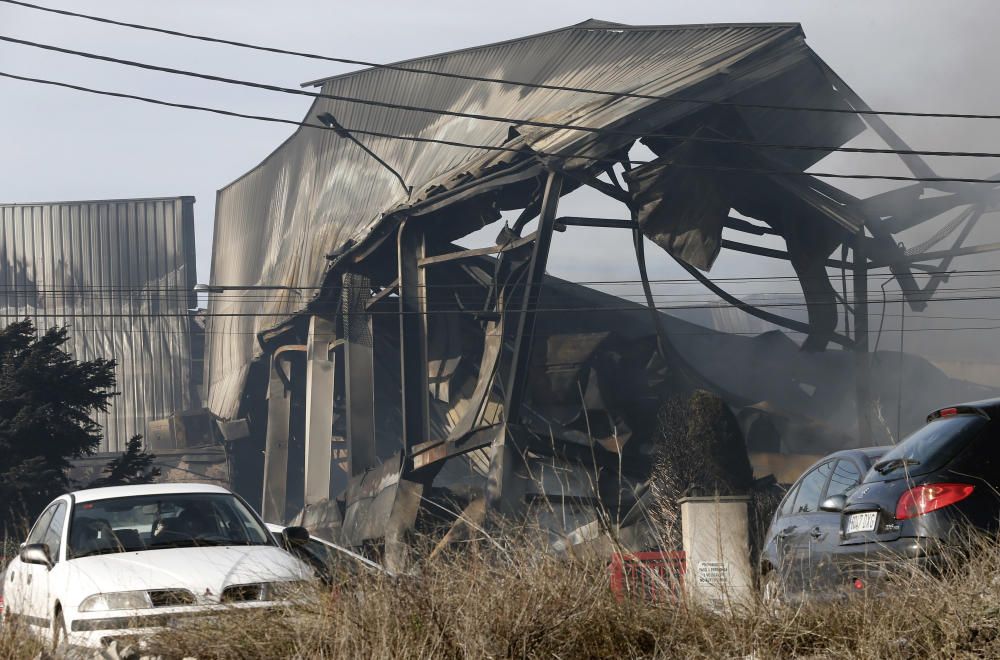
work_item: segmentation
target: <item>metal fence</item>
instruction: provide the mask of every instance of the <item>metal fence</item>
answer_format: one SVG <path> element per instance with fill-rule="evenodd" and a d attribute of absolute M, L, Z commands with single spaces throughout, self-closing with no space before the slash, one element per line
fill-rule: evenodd
<path fill-rule="evenodd" d="M 677 602 L 681 599 L 686 569 L 686 557 L 684 551 L 653 551 L 627 554 L 617 553 L 613 555 L 609 566 L 611 591 L 619 601 L 628 597 L 657 602 Z"/>

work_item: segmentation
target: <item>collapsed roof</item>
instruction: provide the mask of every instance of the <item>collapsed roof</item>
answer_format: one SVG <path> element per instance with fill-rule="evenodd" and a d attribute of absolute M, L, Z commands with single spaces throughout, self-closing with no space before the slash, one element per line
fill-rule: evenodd
<path fill-rule="evenodd" d="M 318 98 L 306 114 L 307 121 L 329 112 L 347 129 L 407 137 L 415 141 L 367 135 L 364 144 L 387 161 L 413 190 L 408 196 L 389 172 L 354 143 L 333 132 L 301 127 L 256 168 L 218 192 L 211 282 L 216 285 L 281 285 L 303 289 L 269 297 L 258 317 L 214 317 L 210 321 L 207 376 L 210 409 L 223 418 L 235 417 L 251 360 L 261 352 L 253 336 L 303 309 L 330 269 L 328 256 L 360 251 L 389 232 L 403 215 L 426 215 L 470 196 L 537 178 L 549 159 L 568 170 L 594 166 L 593 158 L 609 158 L 641 136 L 705 109 L 705 104 L 674 101 L 674 97 L 752 104 L 780 98 L 783 106 L 810 105 L 846 109 L 851 106 L 825 75 L 825 65 L 807 45 L 798 24 L 747 24 L 668 26 L 631 26 L 590 20 L 577 25 L 519 39 L 401 62 L 406 68 L 660 97 L 664 99 L 609 96 L 416 74 L 392 69 L 368 69 L 315 82 L 325 93 L 445 110 L 514 117 L 508 124 Z M 788 143 L 839 145 L 863 129 L 854 115 L 817 115 L 738 106 L 734 111 L 755 139 L 767 143 L 775 134 Z M 771 156 L 800 171 L 824 156 L 824 150 L 779 152 Z M 602 132 L 518 126 L 517 118 L 597 128 Z M 242 309 L 238 295 L 212 302 L 212 313 L 234 313 Z M 494 151 L 418 141 L 426 138 L 502 147 L 512 151 Z M 462 218 L 451 232 L 456 237 L 479 227 L 473 218 Z M 523 208 L 525 192 L 500 201 L 501 208 Z"/>
<path fill-rule="evenodd" d="M 744 432 L 765 451 L 809 453 L 868 441 L 869 402 L 891 400 L 889 380 L 867 378 L 867 268 L 890 267 L 910 306 L 920 310 L 936 284 L 920 289 L 910 270 L 933 256 L 931 241 L 907 252 L 893 236 L 896 230 L 964 205 L 963 219 L 938 233 L 939 240 L 993 207 L 990 201 L 956 188 L 922 205 L 920 185 L 894 194 L 915 210 L 913 220 L 877 210 L 881 199 L 860 200 L 806 173 L 808 168 L 868 126 L 895 145 L 899 140 L 877 119 L 854 114 L 865 105 L 807 46 L 796 24 L 633 26 L 590 21 L 551 32 L 315 81 L 322 91 L 305 118 L 321 118 L 332 130 L 303 126 L 257 167 L 218 193 L 206 365 L 209 408 L 222 419 L 250 418 L 247 460 L 263 458 L 262 476 L 264 516 L 288 518 L 302 510 L 311 526 L 348 545 L 397 542 L 429 509 L 560 501 L 549 522 L 565 534 L 592 524 L 598 508 L 626 520 L 649 476 L 658 407 L 677 392 L 709 389 L 736 410 Z M 632 304 L 543 274 L 553 231 L 575 225 L 616 227 L 631 230 L 647 305 Z M 806 335 L 801 347 L 781 334 L 734 338 L 673 319 L 657 311 L 646 276 L 643 236 L 653 241 L 721 299 L 765 321 Z M 807 321 L 751 307 L 704 276 L 723 247 L 790 261 L 799 279 L 808 309 Z M 625 204 L 631 220 L 556 217 L 559 196 L 587 185 Z M 464 251 L 450 243 L 518 209 L 523 212 L 490 246 Z M 921 360 L 899 361 L 900 372 L 953 392 L 968 390 Z M 783 238 L 785 252 L 724 240 L 723 229 Z M 829 282 L 829 267 L 851 271 L 857 298 L 852 306 Z M 840 305 L 855 315 L 853 337 L 837 324 Z M 638 164 L 628 154 L 639 143 L 655 156 Z M 834 112 L 791 111 L 787 107 L 825 108 Z M 536 217 L 538 230 L 521 235 Z M 854 351 L 825 351 L 832 344 Z"/>

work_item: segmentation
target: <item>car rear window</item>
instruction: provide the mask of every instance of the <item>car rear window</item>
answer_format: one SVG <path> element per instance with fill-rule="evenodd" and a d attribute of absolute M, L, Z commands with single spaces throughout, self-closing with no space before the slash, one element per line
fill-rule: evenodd
<path fill-rule="evenodd" d="M 968 445 L 988 423 L 985 418 L 974 414 L 965 414 L 938 418 L 916 431 L 884 455 L 874 465 L 866 477 L 865 482 L 883 481 L 901 478 L 905 475 L 918 476 L 940 469 Z"/>

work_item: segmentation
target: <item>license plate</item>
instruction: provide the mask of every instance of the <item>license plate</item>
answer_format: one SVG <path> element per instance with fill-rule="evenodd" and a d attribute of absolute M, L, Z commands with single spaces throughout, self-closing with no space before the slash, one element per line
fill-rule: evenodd
<path fill-rule="evenodd" d="M 859 513 L 850 515 L 847 521 L 846 534 L 850 534 L 860 532 L 869 532 L 874 530 L 876 526 L 878 513 L 876 511 Z"/>

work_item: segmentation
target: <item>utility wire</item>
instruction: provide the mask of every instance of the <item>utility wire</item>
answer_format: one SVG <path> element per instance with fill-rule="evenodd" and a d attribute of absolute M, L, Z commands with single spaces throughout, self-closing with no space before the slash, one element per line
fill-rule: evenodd
<path fill-rule="evenodd" d="M 355 59 L 322 55 L 185 32 L 159 27 L 122 21 L 14 0 L 0 0 L 4 3 L 40 11 L 102 23 L 211 43 L 221 44 L 259 51 L 325 61 L 439 77 L 528 88 L 589 94 L 619 98 L 631 98 L 705 105 L 804 112 L 940 118 L 953 119 L 1000 119 L 1000 115 L 991 114 L 945 113 L 881 110 L 864 110 L 733 102 L 658 95 L 531 82 L 459 73 L 427 70 L 395 64 L 385 64 Z"/>
<path fill-rule="evenodd" d="M 67 286 L 2 283 L 0 290 L 52 292 L 97 291 L 147 293 L 162 292 L 191 293 L 192 289 L 184 286 L 103 285 L 77 284 Z M 214 297 L 226 295 L 237 297 L 240 292 L 252 293 L 300 290 L 322 290 L 323 286 L 301 285 L 211 285 L 224 289 L 226 293 L 204 292 Z M 769 276 L 714 277 L 713 282 L 741 283 L 750 282 L 825 280 L 821 276 L 773 275 Z M 914 277 L 990 277 L 1000 273 L 1000 269 L 951 269 L 937 271 L 913 272 Z M 639 279 L 616 279 L 612 280 L 565 280 L 550 283 L 555 286 L 563 284 L 587 286 L 596 285 L 610 286 L 621 285 L 637 285 L 643 282 Z M 442 289 L 469 288 L 484 288 L 480 283 L 459 283 L 437 283 L 413 284 L 418 288 L 438 288 Z M 692 279 L 667 278 L 648 280 L 650 284 L 683 284 L 688 285 L 701 284 Z M 367 286 L 336 285 L 332 288 L 349 289 L 371 288 Z M 869 293 L 878 293 L 874 288 Z"/>
<path fill-rule="evenodd" d="M 68 83 L 17 75 L 0 71 L 0 77 L 76 90 L 97 95 L 128 99 L 157 105 L 205 112 L 227 116 L 333 131 L 332 127 L 286 119 L 244 113 L 198 105 L 174 102 L 131 94 L 96 89 Z M 986 179 L 966 177 L 926 177 L 862 174 L 849 174 L 774 170 L 731 166 L 670 163 L 671 167 L 699 170 L 734 172 L 767 175 L 801 176 L 822 178 L 922 182 L 950 182 L 988 184 L 995 185 L 1000 184 L 1000 179 Z M 422 143 L 431 143 L 480 150 L 531 154 L 541 158 L 578 159 L 597 162 L 620 163 L 623 159 L 575 154 L 549 153 L 510 147 L 474 144 L 436 138 L 408 136 L 346 127 L 342 129 L 355 134 Z M 632 164 L 644 164 L 649 161 L 626 161 Z"/>
<path fill-rule="evenodd" d="M 116 314 L 77 314 L 67 315 L 43 313 L 21 315 L 17 319 L 59 319 L 63 324 L 82 319 L 107 318 L 149 319 L 154 318 L 188 318 L 181 314 L 152 314 L 138 315 Z M 887 329 L 883 332 L 907 332 L 905 333 L 972 330 L 1000 330 L 1000 326 L 951 326 L 945 327 Z M 758 336 L 762 332 L 731 332 L 707 328 L 703 331 L 683 331 L 673 330 L 668 333 L 672 336 L 679 335 L 699 336 L 742 335 Z M 645 306 L 625 308 L 540 309 L 536 313 L 592 311 L 627 311 L 648 313 L 650 308 Z M 275 316 L 270 314 L 242 313 L 215 313 L 203 315 L 208 319 L 217 318 L 262 317 Z M 163 334 L 186 334 L 185 330 L 159 330 L 155 328 L 142 328 L 129 334 L 140 334 L 157 331 Z M 205 332 L 219 334 L 258 334 L 249 332 L 231 332 L 226 329 L 220 329 L 212 327 Z M 100 328 L 91 327 L 82 329 L 88 332 L 100 332 Z M 673 307 L 655 307 L 656 310 L 670 311 Z M 466 310 L 453 310 L 457 313 L 479 313 Z M 874 328 L 869 328 L 868 335 L 874 335 L 878 330 Z M 807 334 L 800 331 L 786 330 L 796 334 Z M 380 314 L 396 316 L 396 312 Z M 537 335 L 543 337 L 550 335 Z M 976 320 L 971 318 L 964 320 Z"/>
<path fill-rule="evenodd" d="M 268 317 L 287 316 L 298 312 L 271 311 L 219 313 L 213 312 L 176 312 L 168 313 L 150 312 L 109 314 L 114 317 L 133 317 L 148 318 L 171 317 Z M 627 306 L 584 306 L 536 307 L 538 313 L 576 313 L 587 312 L 648 311 L 650 307 L 637 303 Z M 928 295 L 914 295 L 887 299 L 887 303 L 920 301 L 931 303 L 1000 300 L 1000 295 L 953 296 L 936 298 Z M 844 301 L 782 302 L 745 303 L 741 306 L 757 308 L 801 308 L 835 306 L 854 303 L 853 298 Z M 725 304 L 714 301 L 682 301 L 678 304 L 657 306 L 656 309 L 669 310 L 742 308 L 738 305 Z M 482 314 L 482 310 L 460 308 L 456 306 L 430 309 L 427 314 L 449 314 L 454 313 L 475 316 Z M 382 310 L 373 309 L 355 313 L 362 316 L 376 315 L 423 314 L 418 310 Z M 338 310 L 342 302 L 337 301 L 314 301 L 308 308 L 317 311 L 329 308 Z M 96 319 L 106 315 L 92 314 Z M 541 296 L 532 298 L 537 301 Z M 60 314 L 48 314 L 53 317 Z"/>
<path fill-rule="evenodd" d="M 725 144 L 784 150 L 797 150 L 890 155 L 912 155 L 940 157 L 1000 158 L 1000 153 L 988 152 L 948 151 L 837 146 L 833 145 L 805 145 L 761 142 L 731 138 L 663 133 L 649 133 L 512 117 L 460 111 L 316 92 L 180 69 L 113 57 L 0 35 L 0 40 L 12 43 L 125 66 L 222 83 L 317 99 L 324 99 L 375 107 L 509 124 L 619 136 L 631 138 L 649 138 L 717 144 Z"/>
<path fill-rule="evenodd" d="M 121 300 L 147 304 L 161 301 L 182 303 L 189 300 L 191 296 L 182 289 L 151 294 L 140 294 L 127 291 L 99 290 L 26 289 L 0 286 L 0 295 L 5 293 L 15 299 L 41 298 L 54 300 L 60 298 L 70 302 L 78 299 L 87 300 Z M 213 294 L 212 300 L 217 301 L 248 302 L 278 302 L 289 301 L 288 297 L 258 294 L 246 296 L 219 294 Z M 925 295 L 934 296 L 941 292 L 958 292 L 1000 290 L 1000 284 L 996 285 L 944 287 L 936 288 L 934 292 Z M 788 291 L 764 290 L 744 290 L 739 293 L 745 296 L 793 296 L 800 297 L 804 295 L 800 289 Z M 659 298 L 684 298 L 703 295 L 704 291 L 682 292 L 659 292 L 652 294 Z M 462 286 L 485 291 L 486 287 L 476 284 L 436 285 L 446 293 Z M 645 296 L 641 293 L 624 293 L 606 294 L 616 297 Z M 524 288 L 523 284 L 506 287 L 512 291 L 518 291 Z M 868 294 L 878 294 L 880 289 L 867 289 Z M 910 295 L 921 295 L 922 291 L 915 291 Z M 685 284 L 700 284 L 694 280 Z"/>

